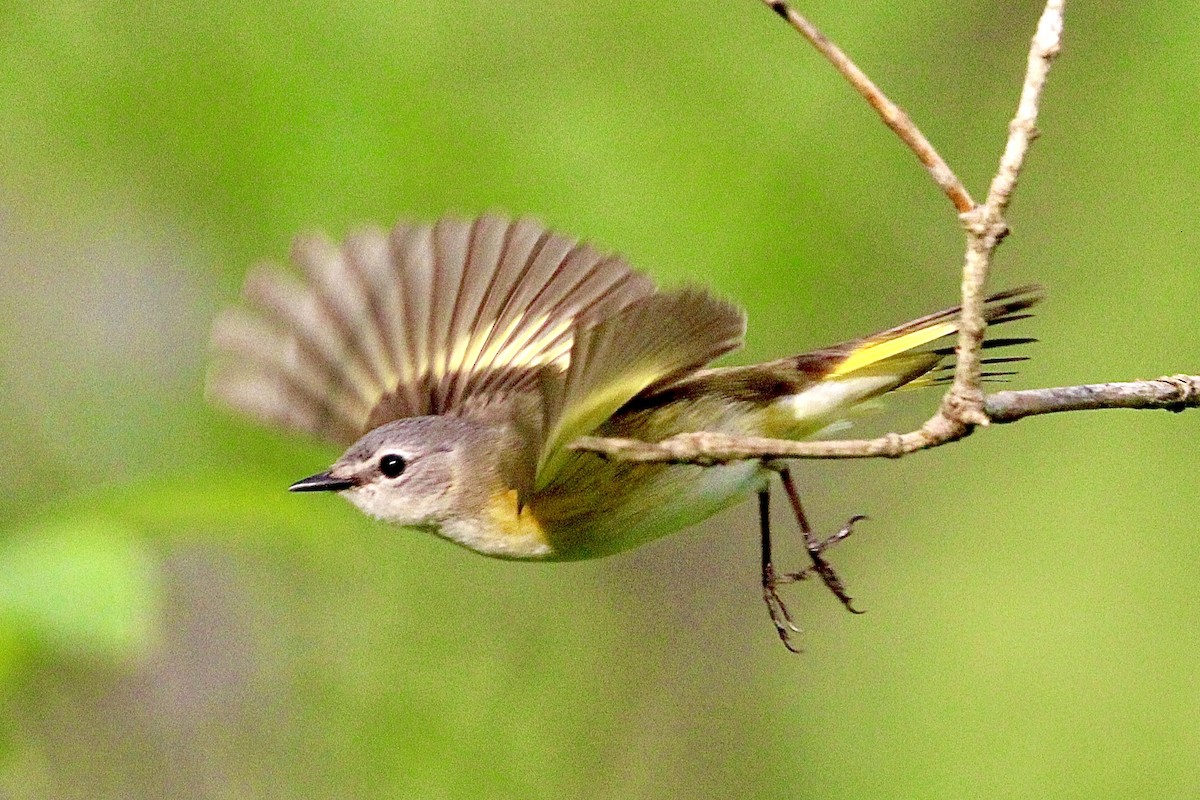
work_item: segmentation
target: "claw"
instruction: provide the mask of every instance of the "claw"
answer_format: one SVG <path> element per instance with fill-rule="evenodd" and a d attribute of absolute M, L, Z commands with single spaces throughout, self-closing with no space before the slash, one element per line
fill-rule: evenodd
<path fill-rule="evenodd" d="M 788 577 L 795 581 L 804 580 L 814 572 L 848 610 L 856 614 L 863 613 L 854 607 L 852 599 L 845 590 L 832 566 L 821 557 L 822 552 L 848 537 L 852 533 L 855 523 L 865 518 L 863 515 L 854 515 L 839 532 L 823 540 L 816 539 L 804 513 L 801 499 L 787 467 L 776 467 L 776 471 L 785 489 L 795 517 L 803 535 L 806 548 L 813 563 L 811 567 L 798 573 L 792 573 Z"/>
<path fill-rule="evenodd" d="M 778 593 L 780 580 L 771 561 L 769 506 L 769 495 L 766 489 L 759 493 L 759 507 L 762 559 L 762 581 L 763 599 L 780 640 L 787 650 L 793 653 L 802 652 L 791 642 L 789 632 L 801 633 L 795 624 L 789 610 Z"/>
<path fill-rule="evenodd" d="M 781 622 L 785 622 L 787 627 L 794 632 L 802 632 L 795 624 L 789 610 L 778 593 L 777 589 L 780 584 L 779 578 L 776 574 L 772 566 L 766 570 L 763 579 L 763 594 L 764 600 L 772 611 L 772 619 L 776 617 L 774 609 L 778 609 Z"/>
<path fill-rule="evenodd" d="M 838 576 L 830 564 L 823 559 L 818 551 L 809 550 L 809 554 L 813 562 L 812 570 L 818 575 L 826 586 L 839 600 L 848 611 L 855 614 L 865 613 L 853 606 L 853 599 L 848 594 Z"/>
<path fill-rule="evenodd" d="M 861 614 L 866 612 L 855 607 L 851 598 L 834 569 L 822 556 L 823 552 L 844 540 L 852 534 L 856 523 L 865 519 L 866 515 L 853 515 L 838 532 L 810 546 L 807 550 L 814 564 L 802 573 L 806 577 L 814 572 L 832 593 L 836 596 L 846 609 L 854 614 Z M 797 576 L 797 580 L 804 579 Z"/>
<path fill-rule="evenodd" d="M 833 567 L 822 557 L 822 553 L 843 541 L 853 533 L 855 524 L 869 518 L 860 514 L 850 518 L 838 532 L 820 541 L 815 541 L 807 550 L 813 562 L 811 566 L 797 572 L 789 573 L 780 576 L 780 582 L 787 583 L 805 581 L 815 576 L 819 578 L 851 613 L 862 614 L 866 612 L 856 608 Z"/>
<path fill-rule="evenodd" d="M 763 597 L 768 609 L 768 613 L 782 643 L 790 652 L 797 653 L 802 652 L 791 642 L 790 632 L 801 633 L 800 629 L 795 625 L 789 611 L 777 592 L 773 583 L 764 586 Z"/>
<path fill-rule="evenodd" d="M 847 538 L 853 533 L 856 523 L 870 519 L 865 515 L 858 514 L 851 517 L 839 531 L 816 544 L 815 548 L 809 548 L 811 553 L 814 549 L 818 553 L 822 553 L 826 550 L 831 548 Z"/>

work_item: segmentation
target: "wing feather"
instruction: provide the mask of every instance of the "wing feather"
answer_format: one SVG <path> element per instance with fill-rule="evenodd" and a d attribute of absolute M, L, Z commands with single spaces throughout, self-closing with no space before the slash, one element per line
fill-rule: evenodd
<path fill-rule="evenodd" d="M 468 252 L 462 292 L 459 297 L 454 324 L 455 350 L 445 379 L 444 402 L 450 405 L 461 403 L 463 390 L 467 385 L 466 378 L 476 366 L 480 347 L 488 328 L 488 322 L 484 316 L 488 300 L 494 291 L 503 291 L 502 281 L 507 280 L 498 271 L 507 236 L 507 225 L 498 217 L 486 216 L 476 221 Z"/>
<path fill-rule="evenodd" d="M 644 392 L 653 392 L 684 377 L 721 355 L 741 345 L 746 320 L 741 310 L 700 290 L 688 289 L 649 296 L 620 312 L 575 333 L 565 373 L 559 374 L 546 370 L 542 380 L 544 431 L 532 489 L 543 490 L 573 455 L 566 446 L 576 438 L 593 431 L 629 400 Z"/>
<path fill-rule="evenodd" d="M 293 333 L 291 339 L 296 349 L 296 360 L 303 369 L 321 373 L 350 401 L 369 401 L 370 378 L 362 365 L 340 337 L 322 334 L 337 327 L 321 300 L 295 278 L 270 265 L 262 265 L 249 273 L 244 288 L 244 298 L 252 311 L 256 311 L 281 331 Z"/>
<path fill-rule="evenodd" d="M 348 354 L 360 371 L 356 376 L 366 397 L 370 397 L 386 386 L 389 368 L 382 332 L 369 292 L 370 288 L 353 262 L 350 248 L 339 247 L 324 236 L 309 235 L 298 238 L 292 249 L 292 259 L 302 270 L 309 284 L 337 329 L 336 339 L 344 343 Z"/>
<path fill-rule="evenodd" d="M 244 307 L 222 314 L 213 328 L 215 358 L 208 380 L 209 395 L 261 421 L 347 443 L 377 425 L 402 417 L 454 413 L 516 393 L 536 392 L 541 369 L 566 370 L 576 335 L 655 292 L 653 284 L 620 259 L 546 229 L 534 220 L 487 215 L 472 221 L 448 217 L 433 224 L 399 224 L 390 231 L 370 228 L 355 232 L 340 245 L 320 236 L 299 236 L 290 253 L 303 278 L 271 264 L 250 271 L 243 292 Z"/>
<path fill-rule="evenodd" d="M 398 380 L 398 368 L 395 362 L 394 343 L 399 340 L 400 308 L 398 286 L 391 278 L 387 235 L 379 228 L 364 228 L 350 235 L 344 246 L 347 267 L 357 284 L 360 301 L 364 304 L 369 326 L 374 328 L 372 368 L 383 386 L 395 386 Z"/>

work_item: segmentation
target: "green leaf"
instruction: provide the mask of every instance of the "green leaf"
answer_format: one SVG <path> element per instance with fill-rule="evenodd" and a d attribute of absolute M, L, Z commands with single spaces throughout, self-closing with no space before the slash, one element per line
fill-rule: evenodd
<path fill-rule="evenodd" d="M 60 653 L 123 660 L 142 652 L 153 639 L 159 606 L 159 584 L 155 562 L 143 543 L 125 527 L 105 519 L 78 519 L 29 526 L 18 530 L 0 545 L 0 640 L 11 641 L 16 636 L 29 636 L 35 644 Z M 0 659 L 15 657 L 20 648 L 4 647 Z"/>

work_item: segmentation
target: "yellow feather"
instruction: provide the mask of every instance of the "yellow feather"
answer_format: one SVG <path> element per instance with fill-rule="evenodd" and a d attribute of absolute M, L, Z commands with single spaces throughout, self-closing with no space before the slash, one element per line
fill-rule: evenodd
<path fill-rule="evenodd" d="M 921 346 L 935 340 L 954 333 L 958 330 L 958 321 L 940 322 L 887 340 L 869 342 L 855 350 L 824 379 L 828 380 L 837 378 L 859 370 L 870 365 Z"/>

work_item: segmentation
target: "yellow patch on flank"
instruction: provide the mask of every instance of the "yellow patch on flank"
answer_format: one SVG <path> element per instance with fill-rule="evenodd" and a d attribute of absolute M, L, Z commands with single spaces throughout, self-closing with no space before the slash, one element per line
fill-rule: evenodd
<path fill-rule="evenodd" d="M 518 493 L 513 488 L 496 492 L 491 498 L 487 507 L 487 515 L 491 523 L 490 528 L 496 535 L 506 540 L 505 550 L 514 551 L 514 555 L 521 553 L 527 557 L 546 553 L 549 547 L 545 531 L 541 523 L 528 505 L 518 511 Z"/>
<path fill-rule="evenodd" d="M 956 332 L 958 328 L 958 321 L 950 321 L 936 324 L 887 340 L 867 344 L 852 352 L 849 357 L 828 375 L 826 379 L 836 378 L 858 370 L 885 359 L 905 352 Z"/>

